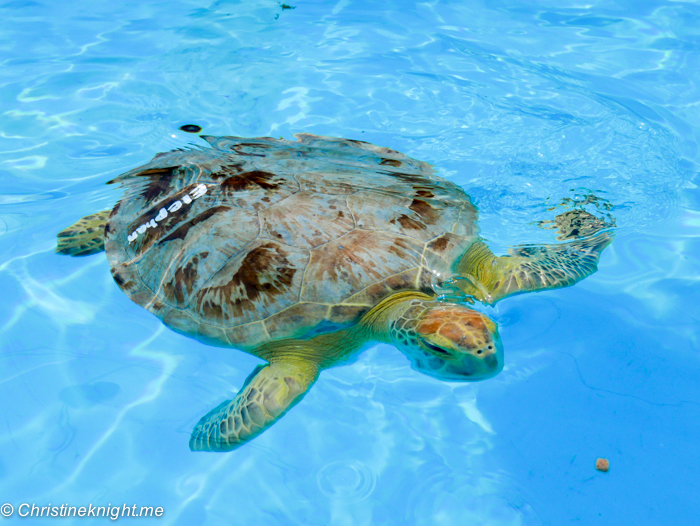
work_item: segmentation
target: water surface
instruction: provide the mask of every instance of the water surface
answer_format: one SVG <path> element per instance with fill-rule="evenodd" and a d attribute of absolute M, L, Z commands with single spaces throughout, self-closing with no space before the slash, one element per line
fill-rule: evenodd
<path fill-rule="evenodd" d="M 0 251 L 0 398 L 0 503 L 163 506 L 165 513 L 157 524 L 395 525 L 585 525 L 691 524 L 698 517 L 700 409 L 699 198 L 698 181 L 700 8 L 695 3 L 662 1 L 624 2 L 426 2 L 298 1 L 291 10 L 276 2 L 192 1 L 66 4 L 16 0 L 0 5 L 0 105 Z M 305 132 L 369 141 L 434 164 L 442 175 L 463 186 L 479 205 L 481 231 L 495 252 L 523 242 L 552 242 L 555 234 L 536 225 L 573 206 L 616 219 L 617 237 L 602 257 L 598 273 L 572 288 L 508 298 L 489 312 L 499 324 L 506 351 L 506 368 L 496 379 L 474 384 L 441 382 L 413 371 L 400 351 L 383 344 L 368 350 L 356 363 L 324 372 L 306 398 L 267 433 L 232 454 L 194 454 L 187 447 L 190 430 L 202 415 L 235 392 L 259 360 L 234 350 L 208 347 L 170 331 L 122 294 L 111 278 L 103 254 L 77 259 L 54 255 L 55 233 L 84 215 L 112 206 L 120 193 L 103 183 L 164 151 L 199 141 L 178 126 L 197 123 L 210 135 L 284 136 Z M 608 474 L 593 469 L 597 456 L 611 460 Z M 611 211 L 585 200 L 591 194 L 615 206 Z M 79 524 L 104 524 L 105 518 L 84 518 Z"/>

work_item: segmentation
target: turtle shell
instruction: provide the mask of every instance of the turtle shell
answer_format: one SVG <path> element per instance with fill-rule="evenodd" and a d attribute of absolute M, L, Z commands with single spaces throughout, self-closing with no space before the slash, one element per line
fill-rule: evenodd
<path fill-rule="evenodd" d="M 275 339 L 305 338 L 351 326 L 384 297 L 401 290 L 419 290 L 432 295 L 437 283 L 454 275 L 454 267 L 478 235 L 475 207 L 460 187 L 433 174 L 431 166 L 393 150 L 354 140 L 299 134 L 296 142 L 273 138 L 203 137 L 212 148 L 181 150 L 158 154 L 151 162 L 114 179 L 126 188 L 125 196 L 114 208 L 105 229 L 105 246 L 114 279 L 130 298 L 162 319 L 167 326 L 208 343 L 250 349 Z"/>

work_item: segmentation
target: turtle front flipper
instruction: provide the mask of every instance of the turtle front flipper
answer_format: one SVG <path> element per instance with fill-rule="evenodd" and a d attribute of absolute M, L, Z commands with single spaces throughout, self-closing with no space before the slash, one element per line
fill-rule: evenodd
<path fill-rule="evenodd" d="M 283 357 L 267 365 L 258 366 L 246 380 L 243 386 L 234 399 L 224 402 L 202 417 L 192 432 L 189 444 L 192 451 L 214 451 L 221 452 L 230 451 L 249 441 L 267 429 L 297 403 L 301 400 L 318 376 L 318 368 L 315 364 L 303 359 L 292 359 L 288 357 Z"/>
<path fill-rule="evenodd" d="M 105 226 L 112 210 L 106 210 L 104 211 L 89 215 L 81 219 L 69 227 L 57 234 L 57 242 L 56 253 L 65 255 L 76 256 L 84 256 L 98 253 L 104 251 L 104 234 Z"/>
<path fill-rule="evenodd" d="M 464 279 L 458 280 L 457 284 L 462 291 L 485 303 L 494 304 L 502 298 L 519 293 L 560 288 L 572 285 L 592 274 L 596 271 L 600 254 L 612 241 L 613 237 L 610 232 L 601 232 L 593 236 L 560 244 L 542 245 L 523 245 L 509 250 L 509 256 L 495 257 L 485 243 L 478 241 L 472 245 L 460 262 L 458 270 Z"/>

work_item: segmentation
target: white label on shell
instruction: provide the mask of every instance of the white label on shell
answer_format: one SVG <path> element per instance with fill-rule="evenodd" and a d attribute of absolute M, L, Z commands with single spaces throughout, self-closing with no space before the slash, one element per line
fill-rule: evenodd
<path fill-rule="evenodd" d="M 205 184 L 200 183 L 193 189 L 189 193 L 182 196 L 181 200 L 177 200 L 166 208 L 161 208 L 156 216 L 152 219 L 138 227 L 137 229 L 127 236 L 128 242 L 130 243 L 136 240 L 139 234 L 144 234 L 148 228 L 157 228 L 157 223 L 163 220 L 168 216 L 168 212 L 173 213 L 179 210 L 183 207 L 183 203 L 187 205 L 206 194 L 208 189 Z"/>
<path fill-rule="evenodd" d="M 199 184 L 195 189 L 190 192 L 190 196 L 191 195 L 193 199 L 197 199 L 202 196 L 207 192 L 207 186 L 203 184 Z"/>

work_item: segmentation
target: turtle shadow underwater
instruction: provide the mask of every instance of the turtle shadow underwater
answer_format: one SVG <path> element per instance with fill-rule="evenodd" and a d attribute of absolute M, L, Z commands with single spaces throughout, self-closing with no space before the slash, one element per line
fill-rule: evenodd
<path fill-rule="evenodd" d="M 190 447 L 193 451 L 230 451 L 258 436 L 304 397 L 322 370 L 345 363 L 374 342 L 392 343 L 406 355 L 414 369 L 439 379 L 473 381 L 491 378 L 503 369 L 504 353 L 496 322 L 468 305 L 491 305 L 511 295 L 570 286 L 596 271 L 601 252 L 613 241 L 612 226 L 579 208 L 559 215 L 551 223 L 562 243 L 513 247 L 506 256 L 496 257 L 479 234 L 476 207 L 461 187 L 436 175 L 430 165 L 393 150 L 359 141 L 297 133 L 296 140 L 201 136 L 211 146 L 157 154 L 152 161 L 112 180 L 126 190 L 113 209 L 89 215 L 58 234 L 57 253 L 80 257 L 106 251 L 114 281 L 131 299 L 161 319 L 171 329 L 211 345 L 237 348 L 267 361 L 253 370 L 235 397 L 222 403 L 201 418 L 191 434 Z"/>

